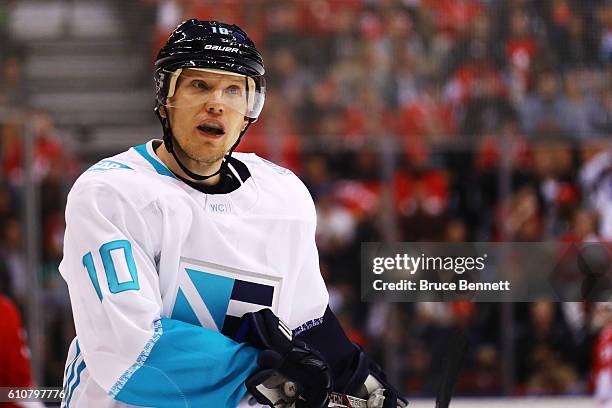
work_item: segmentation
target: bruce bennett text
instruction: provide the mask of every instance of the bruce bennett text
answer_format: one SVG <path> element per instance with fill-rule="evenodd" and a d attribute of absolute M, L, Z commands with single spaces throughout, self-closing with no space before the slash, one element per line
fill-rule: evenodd
<path fill-rule="evenodd" d="M 377 291 L 510 291 L 510 283 L 508 280 L 495 282 L 472 282 L 463 278 L 457 282 L 433 282 L 423 279 L 416 281 L 402 279 L 402 280 L 394 282 L 385 282 L 382 280 L 373 280 L 373 289 Z"/>

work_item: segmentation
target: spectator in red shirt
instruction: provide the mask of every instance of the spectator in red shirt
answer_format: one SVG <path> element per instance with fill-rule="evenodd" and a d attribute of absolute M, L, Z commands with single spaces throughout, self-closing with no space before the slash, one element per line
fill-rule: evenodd
<path fill-rule="evenodd" d="M 425 140 L 431 143 L 437 143 L 448 141 L 456 132 L 456 125 L 451 107 L 442 98 L 441 92 L 439 84 L 429 79 L 426 83 L 422 91 L 412 100 L 400 108 L 400 116 L 399 133 L 403 137 L 406 146 L 413 145 L 415 140 Z"/>
<path fill-rule="evenodd" d="M 474 21 L 484 10 L 482 3 L 477 0 L 425 0 L 424 5 L 434 11 L 436 28 L 441 31 L 456 39 L 464 35 L 472 25 Z"/>
<path fill-rule="evenodd" d="M 63 151 L 59 140 L 56 135 L 53 123 L 48 113 L 44 112 L 38 112 L 26 119 L 32 123 L 32 129 L 35 134 L 34 151 L 34 175 L 39 179 L 43 178 L 48 172 L 52 162 L 58 160 L 62 157 Z M 22 182 L 23 172 L 23 157 L 24 159 L 22 126 L 18 121 L 4 123 L 0 136 L 2 136 L 0 161 L 1 167 L 10 182 L 17 185 Z"/>
<path fill-rule="evenodd" d="M 28 348 L 26 344 L 25 335 L 20 316 L 19 311 L 9 298 L 0 295 L 0 331 L 0 387 L 29 387 L 33 385 L 33 379 L 30 365 L 29 352 Z M 1 403 L 2 406 L 8 408 L 19 408 L 21 405 L 14 403 Z"/>

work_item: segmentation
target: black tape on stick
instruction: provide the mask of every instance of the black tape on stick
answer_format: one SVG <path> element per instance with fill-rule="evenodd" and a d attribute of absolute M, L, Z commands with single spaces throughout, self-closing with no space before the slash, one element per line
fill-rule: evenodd
<path fill-rule="evenodd" d="M 449 337 L 449 343 L 445 360 L 445 368 L 442 374 L 436 401 L 436 408 L 448 408 L 451 400 L 452 394 L 464 361 L 468 346 L 468 341 L 466 336 L 462 332 L 458 331 Z"/>

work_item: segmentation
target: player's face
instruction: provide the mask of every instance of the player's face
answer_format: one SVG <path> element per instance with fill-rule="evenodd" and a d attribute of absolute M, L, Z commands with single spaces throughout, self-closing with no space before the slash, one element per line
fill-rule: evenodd
<path fill-rule="evenodd" d="M 212 166 L 220 164 L 226 153 L 236 142 L 242 129 L 246 126 L 245 113 L 247 109 L 247 96 L 245 78 L 241 76 L 185 69 L 178 78 L 174 95 L 168 99 L 167 108 L 169 112 L 172 131 L 182 153 L 194 162 L 187 161 L 196 171 L 198 166 Z"/>

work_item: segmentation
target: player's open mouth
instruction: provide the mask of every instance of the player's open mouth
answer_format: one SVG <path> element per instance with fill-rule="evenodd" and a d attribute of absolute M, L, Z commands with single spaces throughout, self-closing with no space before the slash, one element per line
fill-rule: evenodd
<path fill-rule="evenodd" d="M 219 136 L 224 134 L 225 132 L 223 126 L 215 124 L 209 123 L 198 125 L 197 128 L 199 131 L 208 135 L 215 136 Z"/>

